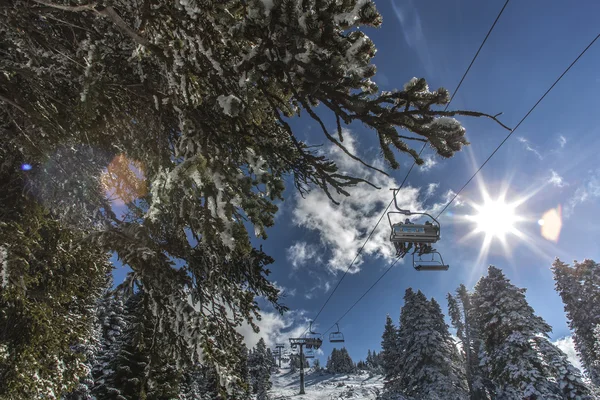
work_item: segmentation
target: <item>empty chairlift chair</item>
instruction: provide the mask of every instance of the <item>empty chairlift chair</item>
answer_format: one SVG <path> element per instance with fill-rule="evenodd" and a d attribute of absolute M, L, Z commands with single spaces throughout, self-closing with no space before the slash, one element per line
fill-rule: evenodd
<path fill-rule="evenodd" d="M 344 335 L 340 332 L 338 323 L 335 324 L 336 328 L 336 331 L 329 334 L 329 339 L 330 343 L 342 343 L 346 340 L 344 340 Z"/>
<path fill-rule="evenodd" d="M 307 348 L 304 352 L 303 354 L 305 359 L 315 358 L 315 352 L 313 348 Z"/>
<path fill-rule="evenodd" d="M 413 253 L 413 267 L 418 271 L 445 271 L 449 269 L 449 265 L 444 264 L 443 259 L 440 253 L 436 251 L 433 251 L 429 253 L 431 256 L 431 260 L 424 260 L 422 256 L 415 257 Z M 439 257 L 435 257 L 436 254 Z"/>

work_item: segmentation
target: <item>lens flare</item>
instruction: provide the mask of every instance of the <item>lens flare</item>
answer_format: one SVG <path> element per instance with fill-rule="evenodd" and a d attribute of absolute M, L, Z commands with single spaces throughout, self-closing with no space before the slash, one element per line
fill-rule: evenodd
<path fill-rule="evenodd" d="M 24 171 L 29 171 L 33 168 L 32 167 L 30 164 L 24 163 L 26 164 L 22 164 L 21 169 Z"/>
<path fill-rule="evenodd" d="M 541 227 L 541 235 L 547 240 L 557 243 L 559 239 L 562 226 L 562 216 L 561 218 L 562 210 L 560 204 L 557 208 L 546 211 L 538 222 Z"/>
<path fill-rule="evenodd" d="M 130 159 L 124 155 L 117 155 L 111 162 L 101 176 L 101 182 L 106 194 L 110 199 L 118 204 L 127 204 L 145 196 L 148 192 L 148 188 L 145 176 L 144 168 L 141 162 Z"/>

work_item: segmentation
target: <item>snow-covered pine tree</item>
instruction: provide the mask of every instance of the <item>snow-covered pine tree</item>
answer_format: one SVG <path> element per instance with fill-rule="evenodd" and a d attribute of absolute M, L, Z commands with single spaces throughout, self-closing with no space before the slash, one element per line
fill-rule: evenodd
<path fill-rule="evenodd" d="M 319 359 L 315 358 L 313 362 L 313 367 L 315 371 L 321 371 L 321 367 Z"/>
<path fill-rule="evenodd" d="M 107 329 L 107 306 L 110 306 L 107 294 L 113 283 L 112 275 L 108 275 L 106 279 L 105 291 L 101 298 L 99 298 L 93 308 L 94 318 L 92 326 L 92 334 L 87 342 L 73 346 L 84 356 L 87 372 L 86 376 L 80 379 L 79 385 L 73 391 L 62 396 L 62 400 L 96 400 L 94 394 L 94 390 L 97 385 L 95 377 L 95 370 L 102 370 L 99 366 L 104 364 L 107 359 L 106 356 L 107 348 L 104 334 Z M 115 327 L 116 330 L 121 327 Z"/>
<path fill-rule="evenodd" d="M 180 388 L 179 400 L 223 400 L 220 391 L 219 377 L 214 366 L 203 365 L 199 364 L 188 368 L 184 372 Z"/>
<path fill-rule="evenodd" d="M 337 348 L 333 348 L 331 354 L 328 356 L 326 365 L 326 369 L 328 373 L 335 373 L 334 371 L 336 367 L 338 350 Z"/>
<path fill-rule="evenodd" d="M 348 352 L 346 348 L 342 347 L 340 350 L 339 355 L 340 360 L 338 372 L 341 373 L 351 373 L 355 372 L 356 368 L 356 366 Z"/>
<path fill-rule="evenodd" d="M 368 349 L 367 357 L 366 358 L 365 362 L 366 366 L 371 367 L 375 366 L 374 365 L 373 360 L 373 356 L 370 349 Z"/>
<path fill-rule="evenodd" d="M 111 292 L 107 292 L 100 301 L 98 306 L 97 315 L 99 327 L 100 340 L 100 346 L 92 367 L 92 376 L 94 380 L 94 385 L 92 391 L 93 395 L 100 399 L 108 395 L 108 393 L 115 393 L 119 390 L 111 387 L 107 380 L 112 375 L 113 371 L 110 364 L 112 360 L 116 359 L 122 344 L 122 335 L 126 327 L 125 312 L 123 298 L 120 296 L 116 296 Z"/>
<path fill-rule="evenodd" d="M 137 292 L 127 299 L 124 310 L 125 327 L 121 335 L 116 338 L 117 350 L 115 358 L 109 361 L 104 385 L 99 391 L 101 397 L 133 400 L 143 398 L 154 399 L 178 397 L 181 375 L 164 349 L 160 335 L 156 335 L 159 322 L 152 313 L 149 299 L 142 286 Z"/>
<path fill-rule="evenodd" d="M 467 381 L 471 400 L 486 400 L 493 397 L 493 386 L 489 380 L 484 376 L 484 372 L 480 365 L 482 343 L 477 328 L 476 322 L 473 317 L 473 310 L 471 300 L 472 294 L 467 291 L 465 285 L 461 284 L 456 291 L 456 298 L 450 294 L 447 295 L 449 314 L 452 324 L 456 330 L 464 352 L 465 362 L 465 374 Z"/>
<path fill-rule="evenodd" d="M 299 354 L 291 354 L 290 357 L 290 368 L 292 372 L 293 372 L 300 368 L 301 363 L 300 356 Z M 304 356 L 303 360 L 304 368 L 308 368 L 309 364 L 308 360 Z"/>
<path fill-rule="evenodd" d="M 391 317 L 387 315 L 381 344 L 382 350 L 380 354 L 381 358 L 381 365 L 386 382 L 385 385 L 388 386 L 393 384 L 399 373 L 399 361 L 401 350 L 398 341 L 398 331 L 393 322 Z M 367 360 L 370 358 L 369 364 L 375 369 L 375 356 L 369 351 Z"/>
<path fill-rule="evenodd" d="M 410 398 L 427 399 L 458 399 L 463 400 L 468 398 L 468 390 L 460 358 L 455 344 L 444 321 L 444 316 L 438 303 L 433 298 L 430 302 L 421 291 L 415 293 L 410 287 L 406 292 L 404 298 L 405 302 L 401 312 L 398 338 L 399 344 L 403 350 L 398 360 L 399 368 L 399 374 L 393 386 L 389 386 L 389 392 L 402 394 Z"/>
<path fill-rule="evenodd" d="M 588 400 L 594 399 L 590 389 L 583 381 L 582 373 L 570 363 L 566 354 L 544 337 L 535 337 L 534 342 L 545 362 L 549 375 L 555 378 L 560 391 L 561 398 L 567 399 Z"/>
<path fill-rule="evenodd" d="M 256 400 L 264 400 L 268 399 L 268 391 L 272 385 L 270 378 L 272 361 L 268 356 L 266 344 L 263 338 L 261 338 L 254 349 L 249 358 L 249 369 L 253 386 L 253 392 L 256 396 Z"/>
<path fill-rule="evenodd" d="M 251 354 L 246 346 L 242 341 L 236 346 L 239 357 L 238 356 L 239 361 L 234 371 L 239 380 L 230 383 L 229 387 L 225 388 L 223 392 L 227 392 L 227 398 L 233 400 L 243 400 L 250 399 L 250 395 L 252 391 L 251 375 L 250 368 L 250 360 Z"/>
<path fill-rule="evenodd" d="M 364 371 L 368 369 L 366 361 L 360 360 L 356 363 L 356 369 L 360 371 Z"/>
<path fill-rule="evenodd" d="M 298 139 L 287 120 L 303 112 L 318 123 L 327 139 L 357 160 L 344 146 L 342 125 L 360 121 L 374 130 L 388 165 L 399 168 L 394 151 L 409 153 L 419 165 L 423 161 L 409 143 L 427 142 L 441 157 L 450 157 L 467 143 L 464 129 L 452 115 L 482 116 L 475 112 L 439 110 L 450 100 L 446 89 L 430 90 L 424 79 L 412 79 L 403 90 L 379 93 L 373 80 L 375 46 L 360 27 L 379 25 L 382 20 L 371 0 L 295 0 L 157 1 L 119 0 L 75 4 L 66 0 L 9 0 L 0 10 L 0 47 L 5 50 L 0 60 L 0 123 L 3 141 L 11 144 L 16 154 L 33 168 L 26 173 L 29 189 L 61 218 L 79 229 L 95 228 L 95 246 L 114 252 L 140 276 L 155 311 L 161 315 L 162 336 L 179 363 L 216 362 L 227 380 L 238 362 L 230 351 L 241 339 L 235 328 L 245 321 L 252 325 L 259 310 L 252 298 L 262 295 L 278 307 L 278 291 L 265 277 L 272 259 L 251 245 L 245 221 L 254 225 L 253 234 L 265 238 L 265 229 L 274 224 L 275 203 L 283 194 L 285 177 L 291 175 L 300 192 L 319 186 L 330 196 L 348 194 L 345 188 L 363 181 L 340 173 L 336 165 Z M 337 121 L 337 134 L 330 132 L 314 109 L 320 103 Z M 20 170 L 1 165 L 7 175 Z M 416 136 L 401 135 L 397 129 L 406 129 Z M 115 204 L 128 210 L 117 216 Z M 200 310 L 187 303 L 191 297 Z"/>
<path fill-rule="evenodd" d="M 351 373 L 355 371 L 356 367 L 349 354 L 346 348 L 344 347 L 340 349 L 333 348 L 331 354 L 328 358 L 328 360 L 326 368 L 329 373 Z"/>
<path fill-rule="evenodd" d="M 511 283 L 497 267 L 489 266 L 488 275 L 480 279 L 475 288 L 473 299 L 473 314 L 480 328 L 480 333 L 486 355 L 482 362 L 496 388 L 497 399 L 563 399 L 565 395 L 563 384 L 568 383 L 573 384 L 573 393 L 583 389 L 577 384 L 578 376 L 565 377 L 568 361 L 558 357 L 559 353 L 549 342 L 548 337 L 551 327 L 540 317 L 535 314 L 533 309 L 529 306 L 525 297 L 525 289 L 518 288 Z"/>
<path fill-rule="evenodd" d="M 0 191 L 2 199 L 0 205 L 0 327 L 0 399 L 59 398 L 63 393 L 72 391 L 90 371 L 82 347 L 92 346 L 93 327 L 96 302 L 106 285 L 106 278 L 111 268 L 107 254 L 84 242 L 86 232 L 68 226 L 36 201 L 33 195 L 28 196 L 27 179 L 21 168 L 25 160 L 13 141 L 3 135 L 6 128 L 3 122 L 0 127 Z M 0 106 L 0 120 L 7 111 Z"/>
<path fill-rule="evenodd" d="M 600 325 L 600 265 L 592 260 L 585 260 L 580 263 L 575 261 L 572 267 L 557 258 L 552 265 L 556 288 L 564 303 L 569 326 L 573 332 L 573 337 L 575 348 L 590 379 L 596 386 L 600 386 L 600 343 L 594 333 L 594 329 Z"/>

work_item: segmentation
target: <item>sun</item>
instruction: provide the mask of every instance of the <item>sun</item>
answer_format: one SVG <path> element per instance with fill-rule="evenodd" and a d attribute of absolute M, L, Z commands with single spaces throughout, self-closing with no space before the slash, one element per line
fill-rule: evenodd
<path fill-rule="evenodd" d="M 479 187 L 483 198 L 480 204 L 467 200 L 467 204 L 471 207 L 472 211 L 471 215 L 464 215 L 462 220 L 472 226 L 471 231 L 462 239 L 465 240 L 477 236 L 483 236 L 477 263 L 478 264 L 485 260 L 490 250 L 494 246 L 494 242 L 498 242 L 504 250 L 504 254 L 509 257 L 513 249 L 513 245 L 509 244 L 509 237 L 513 237 L 520 241 L 526 241 L 527 237 L 520 229 L 522 224 L 527 219 L 520 215 L 519 208 L 530 196 L 523 196 L 513 199 L 513 201 L 507 201 L 507 190 L 499 190 L 497 198 L 492 198 L 483 184 Z"/>
<path fill-rule="evenodd" d="M 504 199 L 492 200 L 488 198 L 482 205 L 473 204 L 473 207 L 477 213 L 469 218 L 476 224 L 475 233 L 482 233 L 491 238 L 499 238 L 502 242 L 508 233 L 516 233 L 516 223 L 520 220 L 516 213 L 517 204 L 506 203 Z"/>

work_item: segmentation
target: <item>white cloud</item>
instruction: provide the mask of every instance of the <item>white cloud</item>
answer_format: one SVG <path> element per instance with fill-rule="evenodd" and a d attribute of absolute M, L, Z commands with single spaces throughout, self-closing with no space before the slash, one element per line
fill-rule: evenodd
<path fill-rule="evenodd" d="M 305 316 L 305 312 L 302 310 L 298 311 L 289 311 L 282 315 L 276 312 L 261 312 L 261 320 L 255 322 L 261 330 L 256 334 L 249 324 L 243 324 L 237 331 L 243 335 L 245 344 L 249 348 L 254 347 L 261 337 L 265 340 L 267 347 L 274 347 L 276 343 L 282 343 L 287 346 L 289 342 L 287 338 L 294 337 L 300 337 L 306 329 L 308 325 L 308 320 Z"/>
<path fill-rule="evenodd" d="M 433 155 L 427 155 L 423 157 L 424 163 L 423 165 L 419 166 L 420 170 L 424 172 L 426 172 L 430 170 L 439 163 L 436 160 Z"/>
<path fill-rule="evenodd" d="M 561 188 L 568 185 L 564 182 L 564 180 L 556 171 L 552 170 L 550 170 L 552 175 L 547 181 L 556 187 Z"/>
<path fill-rule="evenodd" d="M 558 139 L 559 144 L 561 148 L 564 148 L 567 142 L 566 136 L 560 135 Z"/>
<path fill-rule="evenodd" d="M 435 192 L 439 186 L 439 183 L 432 183 L 428 184 L 426 192 L 426 198 L 430 198 Z"/>
<path fill-rule="evenodd" d="M 565 353 L 572 364 L 581 371 L 583 371 L 582 365 L 578 355 L 577 354 L 574 346 L 574 342 L 572 336 L 567 336 L 552 343 L 555 345 Z"/>
<path fill-rule="evenodd" d="M 291 262 L 294 269 L 295 269 L 305 264 L 309 261 L 314 260 L 321 262 L 320 257 L 317 256 L 317 246 L 313 245 L 307 243 L 302 241 L 303 242 L 297 242 L 295 243 L 287 249 L 287 259 Z"/>
<path fill-rule="evenodd" d="M 296 295 L 297 290 L 296 288 L 290 289 L 284 286 L 279 285 L 276 281 L 272 283 L 275 288 L 279 290 L 279 296 L 286 297 L 292 297 Z"/>
<path fill-rule="evenodd" d="M 295 207 L 292 213 L 293 221 L 296 225 L 318 233 L 321 243 L 326 250 L 327 266 L 331 272 L 347 269 L 366 239 L 384 209 L 392 199 L 392 193 L 387 189 L 399 187 L 399 183 L 395 179 L 367 169 L 347 156 L 336 146 L 330 145 L 325 150 L 327 156 L 336 162 L 341 172 L 354 176 L 364 177 L 382 189 L 378 190 L 366 184 L 361 184 L 347 189 L 351 196 L 337 198 L 339 205 L 333 204 L 322 190 L 314 190 L 303 198 L 297 194 L 295 200 Z M 385 216 L 349 272 L 350 273 L 358 272 L 363 256 L 374 256 L 390 262 L 396 253 L 389 241 L 389 223 Z M 415 211 L 422 211 L 424 206 L 419 199 L 420 189 L 406 186 L 397 196 L 398 207 Z M 355 141 L 350 132 L 346 130 L 344 144 L 350 152 L 357 154 Z M 434 204 L 433 209 L 442 207 Z"/>
<path fill-rule="evenodd" d="M 590 171 L 588 174 L 588 179 L 580 186 L 576 189 L 572 197 L 567 202 L 564 211 L 566 218 L 573 214 L 575 208 L 579 205 L 586 202 L 600 197 L 600 169 L 594 171 Z"/>
<path fill-rule="evenodd" d="M 524 148 L 528 151 L 532 152 L 534 154 L 541 160 L 543 159 L 543 157 L 537 149 L 535 149 L 527 139 L 523 137 L 518 137 L 518 141 L 523 144 Z"/>

